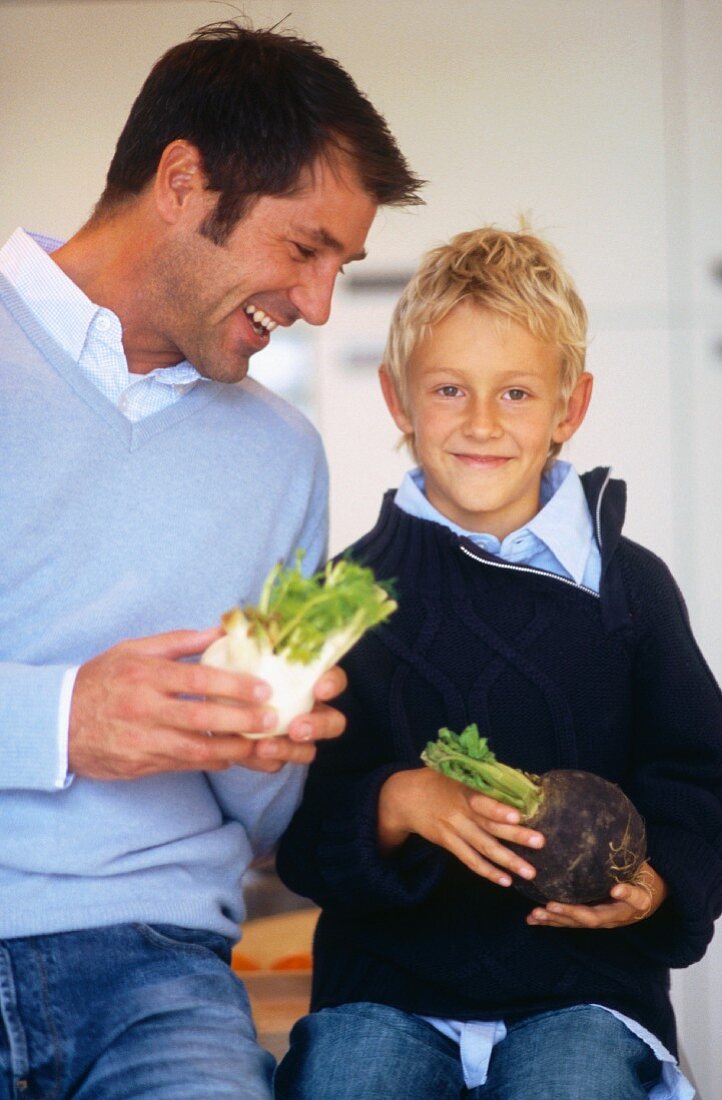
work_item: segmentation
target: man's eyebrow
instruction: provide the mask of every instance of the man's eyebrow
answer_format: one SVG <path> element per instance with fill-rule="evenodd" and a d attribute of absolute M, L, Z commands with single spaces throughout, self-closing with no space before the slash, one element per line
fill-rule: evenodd
<path fill-rule="evenodd" d="M 315 241 L 319 244 L 336 252 L 343 254 L 345 250 L 343 244 L 336 239 L 333 235 L 323 228 L 302 228 L 302 232 L 309 238 Z M 367 253 L 364 248 L 361 251 L 349 257 L 345 262 L 361 261 L 367 257 Z"/>

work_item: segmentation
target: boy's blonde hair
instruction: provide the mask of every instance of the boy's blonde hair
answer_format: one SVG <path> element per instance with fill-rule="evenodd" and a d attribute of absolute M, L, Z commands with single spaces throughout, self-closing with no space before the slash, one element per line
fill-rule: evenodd
<path fill-rule="evenodd" d="M 553 246 L 527 231 L 511 232 L 488 226 L 457 234 L 446 244 L 433 249 L 424 255 L 416 272 L 404 290 L 393 313 L 383 359 L 383 365 L 395 389 L 402 407 L 407 411 L 407 367 L 412 352 L 428 331 L 462 301 L 471 302 L 497 316 L 501 322 L 514 321 L 522 325 L 534 336 L 558 348 L 560 360 L 561 397 L 566 400 L 584 369 L 587 331 L 587 311 L 559 255 Z M 552 444 L 550 459 L 560 452 L 561 444 Z M 414 440 L 406 438 L 412 449 Z"/>

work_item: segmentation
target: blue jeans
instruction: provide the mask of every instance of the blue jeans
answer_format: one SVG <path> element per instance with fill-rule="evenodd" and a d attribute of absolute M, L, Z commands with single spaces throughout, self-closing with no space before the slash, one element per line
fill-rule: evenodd
<path fill-rule="evenodd" d="M 0 1100 L 222 1100 L 270 1100 L 274 1058 L 257 1045 L 246 990 L 229 968 L 230 944 L 220 935 L 166 926 L 129 925 L 0 941 Z"/>
<path fill-rule="evenodd" d="M 652 1051 L 617 1019 L 603 1009 L 580 1006 L 542 1014 L 508 1025 L 508 1035 L 493 1048 L 486 1084 L 470 1090 L 465 1088 L 457 1044 L 417 1017 L 386 1006 L 359 1002 L 305 1016 L 292 1030 L 290 1048 L 277 1070 L 274 1082 L 276 1100 L 458 1100 L 462 1097 L 472 1100 L 644 1100 L 661 1071 Z"/>

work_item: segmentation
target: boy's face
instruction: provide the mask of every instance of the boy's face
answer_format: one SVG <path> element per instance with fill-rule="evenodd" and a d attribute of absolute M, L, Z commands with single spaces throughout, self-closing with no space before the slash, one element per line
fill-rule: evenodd
<path fill-rule="evenodd" d="M 559 353 L 555 347 L 536 338 L 519 324 L 500 325 L 496 316 L 471 303 L 461 302 L 415 348 L 407 368 L 408 395 L 404 409 L 387 375 L 381 370 L 383 393 L 399 429 L 413 436 L 419 462 L 424 471 L 427 498 L 444 515 L 466 530 L 487 532 L 501 539 L 527 522 L 539 511 L 541 478 L 551 444 L 566 442 L 583 420 L 591 394 L 592 375 L 582 374 L 568 400 L 561 399 Z"/>

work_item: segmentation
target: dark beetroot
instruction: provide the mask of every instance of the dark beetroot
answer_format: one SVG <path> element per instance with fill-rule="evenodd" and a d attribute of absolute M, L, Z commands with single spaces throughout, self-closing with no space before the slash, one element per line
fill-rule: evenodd
<path fill-rule="evenodd" d="M 515 875 L 514 886 L 537 904 L 552 901 L 574 904 L 593 904 L 607 899 L 614 884 L 633 880 L 646 856 L 646 836 L 643 819 L 619 786 L 587 771 L 551 770 L 541 776 L 533 775 L 499 762 L 473 723 L 458 735 L 447 729 L 440 729 L 437 742 L 429 742 L 421 757 L 427 765 L 447 776 L 519 810 L 523 823 L 545 835 L 545 846 L 539 849 L 507 844 L 537 869 L 536 877 L 530 882 Z"/>
<path fill-rule="evenodd" d="M 546 846 L 537 850 L 510 844 L 538 872 L 532 882 L 514 876 L 514 885 L 522 893 L 536 902 L 557 901 L 565 903 L 592 904 L 607 899 L 614 884 L 632 880 L 646 857 L 646 836 L 643 820 L 621 788 L 596 775 L 584 771 L 552 770 L 539 777 L 542 799 L 537 812 L 523 823 L 539 831 L 546 837 Z"/>

